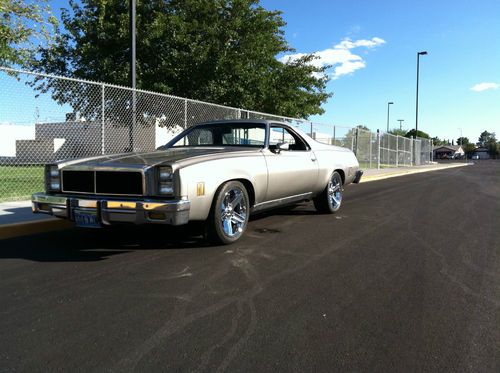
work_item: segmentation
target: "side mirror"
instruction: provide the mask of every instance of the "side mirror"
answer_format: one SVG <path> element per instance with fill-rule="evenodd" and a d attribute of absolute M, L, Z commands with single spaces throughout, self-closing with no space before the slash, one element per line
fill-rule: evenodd
<path fill-rule="evenodd" d="M 278 154 L 283 150 L 288 151 L 289 149 L 289 143 L 283 142 L 284 143 L 279 142 L 281 143 L 277 143 L 276 148 Z"/>

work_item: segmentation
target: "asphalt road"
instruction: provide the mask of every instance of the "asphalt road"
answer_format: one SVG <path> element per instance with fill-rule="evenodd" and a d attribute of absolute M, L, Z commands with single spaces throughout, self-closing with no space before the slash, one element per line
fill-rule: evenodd
<path fill-rule="evenodd" d="M 316 215 L 311 203 L 254 218 L 245 237 L 234 246 L 208 246 L 185 230 L 157 229 L 75 230 L 0 241 L 0 371 L 226 371 L 230 372 L 391 371 L 446 371 L 499 372 L 500 355 L 500 162 L 490 161 L 471 166 L 350 186 L 346 189 L 343 209 L 335 216 Z"/>

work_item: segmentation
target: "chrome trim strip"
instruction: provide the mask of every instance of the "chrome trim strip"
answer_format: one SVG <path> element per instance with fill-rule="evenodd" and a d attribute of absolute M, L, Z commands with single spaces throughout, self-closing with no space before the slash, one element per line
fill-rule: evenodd
<path fill-rule="evenodd" d="M 305 193 L 287 197 L 282 198 L 264 202 L 256 204 L 252 207 L 252 212 L 260 211 L 266 209 L 281 205 L 284 205 L 290 203 L 299 202 L 309 198 L 312 197 L 313 193 L 311 192 L 307 192 L 309 193 Z"/>
<path fill-rule="evenodd" d="M 78 200 L 78 207 L 93 208 L 97 208 L 98 201 L 96 200 L 87 200 L 83 199 L 85 200 Z"/>
<path fill-rule="evenodd" d="M 61 197 L 48 195 L 41 193 L 36 193 L 32 195 L 32 202 L 45 203 L 53 204 L 56 205 L 60 205 L 66 207 L 67 199 L 67 197 Z"/>

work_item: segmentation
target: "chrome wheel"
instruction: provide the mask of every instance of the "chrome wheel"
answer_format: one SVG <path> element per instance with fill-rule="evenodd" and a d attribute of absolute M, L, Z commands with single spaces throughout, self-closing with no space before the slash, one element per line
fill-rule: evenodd
<path fill-rule="evenodd" d="M 331 176 L 326 186 L 320 194 L 313 198 L 314 205 L 318 212 L 327 214 L 331 214 L 336 213 L 340 209 L 342 201 L 342 196 L 343 188 L 342 190 L 343 180 L 341 175 L 338 171 L 334 171 Z"/>
<path fill-rule="evenodd" d="M 339 174 L 336 171 L 332 176 L 331 180 L 329 182 L 327 187 L 328 201 L 333 211 L 335 211 L 339 209 L 341 205 L 342 199 L 342 180 Z"/>
<path fill-rule="evenodd" d="M 225 193 L 220 204 L 220 223 L 221 223 L 223 232 L 229 237 L 236 237 L 242 233 L 247 223 L 247 199 L 244 194 L 243 190 L 236 186 L 233 186 L 227 191 Z"/>

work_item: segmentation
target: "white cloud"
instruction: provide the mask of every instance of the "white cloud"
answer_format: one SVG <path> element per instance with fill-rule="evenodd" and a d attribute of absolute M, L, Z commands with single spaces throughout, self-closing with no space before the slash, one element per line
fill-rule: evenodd
<path fill-rule="evenodd" d="M 479 83 L 470 88 L 472 90 L 476 92 L 479 92 L 492 89 L 496 89 L 500 88 L 500 84 L 491 82 L 482 82 L 484 83 Z"/>
<path fill-rule="evenodd" d="M 375 37 L 369 40 L 365 39 L 353 40 L 346 38 L 332 48 L 327 49 L 313 53 L 317 58 L 310 62 L 311 64 L 318 67 L 321 67 L 330 65 L 332 70 L 333 70 L 331 74 L 332 79 L 336 79 L 343 75 L 351 74 L 355 71 L 366 67 L 366 63 L 361 56 L 358 55 L 351 52 L 352 49 L 359 48 L 372 49 L 378 46 L 385 44 L 385 40 L 378 37 Z M 303 53 L 298 53 L 294 54 L 288 55 L 281 57 L 279 61 L 286 63 L 294 61 L 307 55 Z"/>

